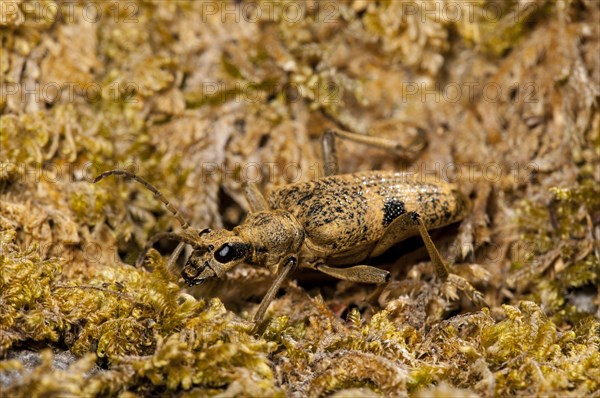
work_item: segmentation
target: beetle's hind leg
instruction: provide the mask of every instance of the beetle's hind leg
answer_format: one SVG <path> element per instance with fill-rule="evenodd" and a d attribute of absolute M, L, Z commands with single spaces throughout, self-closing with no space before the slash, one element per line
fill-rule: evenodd
<path fill-rule="evenodd" d="M 339 173 L 339 166 L 335 141 L 335 137 L 363 144 L 388 151 L 401 158 L 411 160 L 415 158 L 425 144 L 425 135 L 423 129 L 417 129 L 419 134 L 417 140 L 410 147 L 405 147 L 396 141 L 381 137 L 371 136 L 338 129 L 332 129 L 324 132 L 322 138 L 322 148 L 324 160 L 324 172 L 326 176 L 335 175 Z"/>
<path fill-rule="evenodd" d="M 427 251 L 434 266 L 438 277 L 444 282 L 450 283 L 458 289 L 464 292 L 475 305 L 480 306 L 487 306 L 482 294 L 477 290 L 464 278 L 450 272 L 442 257 L 434 244 L 422 219 L 416 212 L 408 212 L 398 217 L 390 224 L 373 250 L 370 256 L 378 256 L 395 244 L 418 232 L 423 240 Z"/>
<path fill-rule="evenodd" d="M 435 246 L 421 218 L 416 213 L 416 219 L 417 227 L 436 270 L 436 272 L 442 281 L 449 283 L 458 289 L 464 292 L 473 304 L 480 307 L 487 306 L 483 294 L 476 289 L 464 278 L 449 271 L 439 252 Z"/>

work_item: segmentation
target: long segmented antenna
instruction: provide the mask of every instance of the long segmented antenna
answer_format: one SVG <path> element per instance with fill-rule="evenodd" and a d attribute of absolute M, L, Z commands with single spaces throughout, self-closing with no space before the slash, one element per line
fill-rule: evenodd
<path fill-rule="evenodd" d="M 136 260 L 136 267 L 140 267 L 142 265 L 146 255 L 149 250 L 153 247 L 155 243 L 162 239 L 168 239 L 177 241 L 189 244 L 193 247 L 196 248 L 200 247 L 197 240 L 189 236 L 184 235 L 171 232 L 163 232 L 156 234 L 150 238 L 142 250 L 139 254 Z"/>
<path fill-rule="evenodd" d="M 190 225 L 181 215 L 178 209 L 167 200 L 160 191 L 145 179 L 133 173 L 127 171 L 121 170 L 110 170 L 100 174 L 95 178 L 93 182 L 96 183 L 105 178 L 111 175 L 121 175 L 134 180 L 138 182 L 154 194 L 155 198 L 161 201 L 165 206 L 174 216 L 181 224 L 183 229 L 187 229 Z"/>

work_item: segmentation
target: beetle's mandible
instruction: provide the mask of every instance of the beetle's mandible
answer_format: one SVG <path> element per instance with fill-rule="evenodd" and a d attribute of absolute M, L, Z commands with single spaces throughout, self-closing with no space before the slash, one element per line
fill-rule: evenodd
<path fill-rule="evenodd" d="M 423 178 L 410 173 L 374 171 L 338 175 L 335 136 L 391 151 L 403 157 L 410 157 L 418 148 L 404 149 L 393 141 L 339 130 L 329 130 L 323 134 L 322 144 L 325 161 L 325 177 L 312 181 L 295 183 L 276 188 L 266 198 L 254 184 L 244 184 L 244 192 L 251 210 L 244 222 L 230 230 L 192 229 L 179 212 L 155 187 L 139 176 L 120 170 L 111 170 L 98 175 L 94 183 L 110 175 L 122 175 L 138 181 L 155 194 L 177 218 L 185 231 L 181 233 L 160 233 L 151 238 L 138 258 L 137 265 L 141 264 L 147 251 L 159 240 L 165 238 L 180 242 L 169 263 L 175 262 L 185 244 L 191 245 L 192 252 L 181 273 L 187 284 L 193 286 L 212 278 L 221 278 L 231 269 L 241 263 L 267 267 L 275 273 L 274 281 L 262 301 L 254 317 L 256 324 L 261 322 L 271 301 L 289 274 L 297 267 L 314 269 L 339 279 L 365 283 L 382 284 L 389 281 L 390 275 L 388 271 L 360 263 L 371 257 L 379 256 L 392 246 L 411 236 L 421 235 L 439 277 L 463 290 L 476 305 L 483 305 L 483 296 L 463 278 L 450 273 L 427 231 L 462 220 L 468 211 L 468 201 L 453 184 L 438 180 Z"/>

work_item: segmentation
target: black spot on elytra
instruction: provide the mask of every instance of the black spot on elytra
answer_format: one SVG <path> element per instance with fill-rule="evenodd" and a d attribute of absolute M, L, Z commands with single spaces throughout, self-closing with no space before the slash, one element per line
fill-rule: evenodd
<path fill-rule="evenodd" d="M 403 202 L 397 199 L 389 199 L 384 203 L 383 212 L 384 213 L 383 220 L 383 226 L 386 227 L 394 221 L 398 217 L 406 212 Z"/>

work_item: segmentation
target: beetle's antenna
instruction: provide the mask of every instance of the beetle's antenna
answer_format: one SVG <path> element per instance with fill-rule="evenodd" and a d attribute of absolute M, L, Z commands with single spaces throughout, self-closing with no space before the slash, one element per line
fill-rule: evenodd
<path fill-rule="evenodd" d="M 127 171 L 121 170 L 110 170 L 100 174 L 95 178 L 93 182 L 96 183 L 105 178 L 111 175 L 121 175 L 134 180 L 138 182 L 154 194 L 155 198 L 161 201 L 165 206 L 177 219 L 181 224 L 183 229 L 187 229 L 189 227 L 189 223 L 184 219 L 178 209 L 166 199 L 162 193 L 155 187 L 145 179 L 133 173 Z"/>
<path fill-rule="evenodd" d="M 140 267 L 143 263 L 144 260 L 147 253 L 153 246 L 157 242 L 162 239 L 166 239 L 173 240 L 189 244 L 195 248 L 201 247 L 197 240 L 189 236 L 184 235 L 171 232 L 164 232 L 156 234 L 150 238 L 142 250 L 139 254 L 136 260 L 136 267 Z"/>

